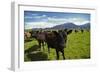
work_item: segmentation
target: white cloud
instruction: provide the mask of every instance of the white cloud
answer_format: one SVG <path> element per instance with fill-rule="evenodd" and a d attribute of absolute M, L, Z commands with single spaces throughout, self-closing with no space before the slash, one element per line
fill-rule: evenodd
<path fill-rule="evenodd" d="M 33 17 L 39 19 L 37 18 L 41 19 L 39 18 L 44 18 L 48 16 L 45 15 L 41 15 L 43 16 L 35 16 Z"/>
<path fill-rule="evenodd" d="M 48 22 L 59 24 L 68 23 L 70 22 L 75 24 L 78 25 L 82 25 L 89 22 L 90 21 L 80 18 L 48 18 Z"/>
<path fill-rule="evenodd" d="M 86 23 L 89 23 L 90 21 L 80 18 L 71 18 L 67 19 L 67 22 L 71 22 L 77 25 L 82 25 Z"/>
<path fill-rule="evenodd" d="M 46 15 L 42 15 L 42 17 L 48 17 Z"/>
<path fill-rule="evenodd" d="M 52 27 L 57 24 L 54 24 L 46 22 L 28 22 L 26 23 L 25 24 L 25 29 L 29 29 L 36 28 L 43 28 Z"/>
<path fill-rule="evenodd" d="M 23 17 L 26 19 L 30 19 L 34 18 L 39 19 L 41 18 L 42 19 L 48 16 L 45 15 L 39 16 L 36 14 L 32 14 L 32 16 L 27 16 Z"/>
<path fill-rule="evenodd" d="M 39 14 L 32 14 L 32 16 L 37 16 Z"/>
<path fill-rule="evenodd" d="M 50 18 L 49 16 L 48 21 L 49 22 L 56 24 L 62 24 L 67 22 L 67 19 L 65 18 Z"/>
<path fill-rule="evenodd" d="M 66 23 L 70 22 L 76 24 L 77 25 L 81 25 L 89 22 L 90 21 L 80 18 L 54 18 L 48 17 L 45 15 L 41 15 L 43 16 L 38 16 L 35 18 L 39 18 L 46 17 L 45 21 L 46 20 L 47 21 L 35 22 L 26 22 L 25 25 L 25 29 L 38 28 L 43 28 L 52 27 L 57 25 Z"/>
<path fill-rule="evenodd" d="M 30 16 L 26 16 L 23 18 L 28 19 L 32 19 L 34 17 Z"/>

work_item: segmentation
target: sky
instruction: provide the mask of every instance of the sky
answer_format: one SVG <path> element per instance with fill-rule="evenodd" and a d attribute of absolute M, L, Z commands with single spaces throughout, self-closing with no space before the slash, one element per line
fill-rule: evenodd
<path fill-rule="evenodd" d="M 82 25 L 86 23 L 89 23 L 90 21 L 90 14 L 84 13 L 75 13 L 61 12 L 51 12 L 37 11 L 24 11 L 24 21 L 25 29 L 40 28 L 45 28 L 52 27 L 58 25 L 60 25 L 66 23 L 73 23 L 77 25 Z"/>

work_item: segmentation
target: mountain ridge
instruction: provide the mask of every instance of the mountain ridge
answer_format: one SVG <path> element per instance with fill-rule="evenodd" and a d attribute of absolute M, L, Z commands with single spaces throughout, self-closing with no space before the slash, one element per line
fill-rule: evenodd
<path fill-rule="evenodd" d="M 90 29 L 90 23 L 86 23 L 82 25 L 77 25 L 73 23 L 65 23 L 63 24 L 57 25 L 50 28 L 42 28 L 45 29 Z M 43 29 L 41 28 L 31 28 L 34 30 Z"/>

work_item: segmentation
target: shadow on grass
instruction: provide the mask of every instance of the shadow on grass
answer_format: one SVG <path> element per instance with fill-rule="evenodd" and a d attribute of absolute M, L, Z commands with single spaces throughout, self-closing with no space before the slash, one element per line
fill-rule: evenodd
<path fill-rule="evenodd" d="M 27 42 L 33 41 L 30 39 L 26 40 L 24 40 L 25 44 Z"/>
<path fill-rule="evenodd" d="M 43 61 L 48 60 L 48 57 L 46 53 L 42 52 L 35 52 L 37 53 L 32 53 L 27 55 L 28 58 L 32 61 Z"/>
<path fill-rule="evenodd" d="M 40 51 L 40 49 L 38 45 L 33 45 L 32 47 L 24 51 L 24 55 L 27 55 L 24 57 L 24 61 L 27 61 L 28 58 L 28 61 L 39 61 L 48 60 L 48 55 L 45 53 Z"/>
<path fill-rule="evenodd" d="M 25 55 L 27 53 L 31 53 L 31 52 L 40 50 L 39 46 L 38 45 L 34 45 L 28 49 L 24 51 Z"/>
<path fill-rule="evenodd" d="M 82 59 L 90 59 L 90 56 L 81 56 Z"/>

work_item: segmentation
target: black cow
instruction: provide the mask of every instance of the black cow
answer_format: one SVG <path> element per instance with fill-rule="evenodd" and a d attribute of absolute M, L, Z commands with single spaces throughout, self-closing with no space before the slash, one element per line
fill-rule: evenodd
<path fill-rule="evenodd" d="M 40 48 L 42 48 L 42 46 L 44 51 L 44 49 L 45 37 L 45 32 L 37 31 L 33 34 L 32 33 L 32 37 L 35 38 L 38 42 Z"/>
<path fill-rule="evenodd" d="M 84 31 L 82 28 L 81 30 L 82 34 Z"/>
<path fill-rule="evenodd" d="M 79 30 L 75 30 L 75 33 L 79 32 L 77 31 Z"/>
<path fill-rule="evenodd" d="M 46 36 L 46 42 L 48 46 L 48 52 L 50 52 L 50 48 L 54 48 L 56 51 L 57 59 L 59 59 L 59 52 L 61 52 L 63 56 L 63 59 L 65 59 L 64 52 L 65 42 L 63 37 L 62 34 L 55 31 L 54 31 L 50 33 L 47 33 Z"/>
<path fill-rule="evenodd" d="M 58 31 L 54 31 L 52 32 L 46 33 L 46 42 L 48 47 L 48 51 L 50 54 L 50 48 L 54 48 L 56 51 L 57 58 L 56 58 L 58 61 L 59 57 L 59 52 L 61 52 L 63 57 L 63 59 L 65 59 L 64 50 L 64 49 L 66 45 L 67 38 L 67 34 L 70 34 L 71 32 L 72 31 L 68 31 L 67 33 L 64 31 L 56 32 Z"/>

